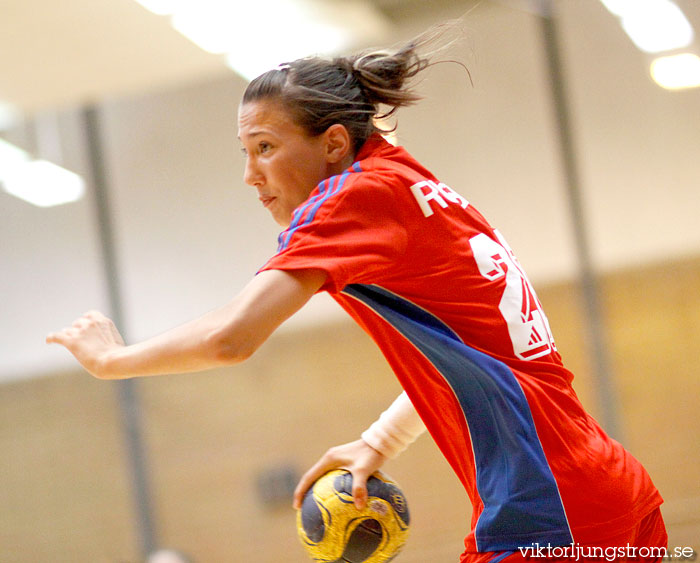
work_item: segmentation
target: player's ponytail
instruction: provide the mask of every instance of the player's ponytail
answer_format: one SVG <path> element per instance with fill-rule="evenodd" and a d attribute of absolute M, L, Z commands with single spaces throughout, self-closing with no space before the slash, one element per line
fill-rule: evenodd
<path fill-rule="evenodd" d="M 285 64 L 258 77 L 249 84 L 242 99 L 242 104 L 267 99 L 278 100 L 285 106 L 297 124 L 313 136 L 320 134 L 333 124 L 340 123 L 347 128 L 354 142 L 356 152 L 376 130 L 375 119 L 391 116 L 398 108 L 415 103 L 422 97 L 413 89 L 412 79 L 433 63 L 431 58 L 445 48 L 447 32 L 456 28 L 457 23 L 446 23 L 433 27 L 397 49 L 390 51 L 369 51 L 350 56 L 327 59 L 319 57 L 304 58 Z M 430 53 L 424 54 L 425 49 L 434 43 L 439 46 Z"/>
<path fill-rule="evenodd" d="M 363 53 L 340 60 L 349 65 L 351 71 L 358 81 L 369 103 L 375 106 L 382 104 L 390 107 L 392 113 L 400 107 L 409 105 L 419 100 L 420 96 L 409 85 L 409 81 L 427 67 L 430 63 L 429 59 L 418 54 L 418 43 L 412 41 L 395 52 L 375 51 Z"/>

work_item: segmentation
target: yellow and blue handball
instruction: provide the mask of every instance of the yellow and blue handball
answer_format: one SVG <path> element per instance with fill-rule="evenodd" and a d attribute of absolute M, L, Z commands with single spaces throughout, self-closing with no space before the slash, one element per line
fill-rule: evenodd
<path fill-rule="evenodd" d="M 367 481 L 368 497 L 366 507 L 359 511 L 353 503 L 352 490 L 352 476 L 347 470 L 333 470 L 320 477 L 307 492 L 297 516 L 297 530 L 302 543 L 314 561 L 321 563 L 385 563 L 391 561 L 399 552 L 407 539 L 410 519 L 406 498 L 397 484 L 381 472 L 375 472 Z"/>

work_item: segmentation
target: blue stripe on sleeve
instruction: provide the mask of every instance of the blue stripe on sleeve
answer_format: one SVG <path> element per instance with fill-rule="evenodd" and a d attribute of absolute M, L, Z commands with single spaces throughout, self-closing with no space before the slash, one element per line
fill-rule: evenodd
<path fill-rule="evenodd" d="M 362 170 L 359 162 L 355 162 L 352 167 L 347 170 L 340 175 L 333 176 L 323 181 L 319 186 L 319 193 L 309 199 L 302 205 L 295 210 L 292 220 L 288 229 L 281 233 L 278 239 L 278 252 L 287 248 L 294 233 L 300 228 L 312 222 L 318 210 L 329 198 L 338 193 L 343 189 L 347 177 L 352 173 L 361 172 Z"/>

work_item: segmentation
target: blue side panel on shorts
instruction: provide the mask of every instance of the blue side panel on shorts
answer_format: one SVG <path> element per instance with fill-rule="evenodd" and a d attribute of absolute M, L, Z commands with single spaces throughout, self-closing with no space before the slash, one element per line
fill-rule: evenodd
<path fill-rule="evenodd" d="M 481 551 L 512 550 L 535 543 L 557 545 L 571 544 L 573 540 L 556 483 L 550 469 L 536 431 L 528 402 L 513 372 L 503 363 L 464 344 L 456 333 L 438 318 L 414 304 L 378 286 L 353 284 L 343 288 L 343 293 L 362 302 L 393 327 L 428 359 L 451 387 L 462 408 L 471 435 L 476 467 L 476 487 L 485 506 L 475 529 L 477 549 Z"/>

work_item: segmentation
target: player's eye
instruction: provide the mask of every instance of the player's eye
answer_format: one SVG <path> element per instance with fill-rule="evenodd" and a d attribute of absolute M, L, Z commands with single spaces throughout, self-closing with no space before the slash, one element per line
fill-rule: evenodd
<path fill-rule="evenodd" d="M 242 148 L 240 149 L 243 156 L 246 157 L 248 156 L 248 152 L 246 148 Z"/>
<path fill-rule="evenodd" d="M 264 141 L 259 143 L 258 148 L 259 146 L 259 151 L 262 155 L 271 149 L 271 145 Z"/>

